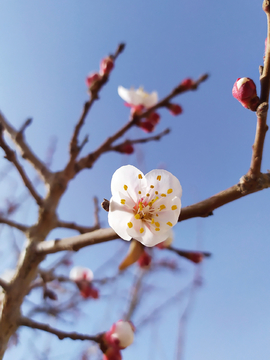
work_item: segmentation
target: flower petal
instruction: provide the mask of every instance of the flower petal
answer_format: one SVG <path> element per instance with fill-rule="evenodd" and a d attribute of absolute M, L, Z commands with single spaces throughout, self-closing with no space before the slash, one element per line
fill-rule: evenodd
<path fill-rule="evenodd" d="M 130 90 L 127 89 L 121 86 L 119 86 L 118 89 L 118 93 L 121 98 L 125 101 L 130 104 L 131 102 Z"/>
<path fill-rule="evenodd" d="M 132 217 L 133 219 L 133 214 L 132 214 L 124 209 L 122 205 L 117 202 L 112 198 L 111 199 L 110 204 L 110 208 L 108 216 L 108 220 L 109 224 L 111 227 L 122 239 L 127 240 L 131 240 L 131 236 L 127 233 L 128 225 L 126 224 L 130 223 Z"/>
<path fill-rule="evenodd" d="M 180 199 L 182 195 L 182 188 L 180 183 L 178 179 L 168 171 L 161 169 L 157 169 L 151 171 L 145 175 L 146 180 L 148 186 L 154 185 L 155 187 L 155 191 L 158 191 L 158 197 L 162 194 L 166 195 L 166 197 L 169 196 L 178 196 Z"/>
<path fill-rule="evenodd" d="M 146 181 L 144 175 L 140 170 L 135 167 L 131 165 L 127 165 L 119 168 L 113 175 L 111 183 L 111 189 L 112 195 L 119 193 L 126 193 L 136 204 L 139 198 L 139 191 L 146 186 Z"/>
<path fill-rule="evenodd" d="M 149 108 L 157 104 L 158 100 L 158 96 L 157 92 L 153 92 L 146 97 L 144 99 L 143 105 L 147 108 Z"/>

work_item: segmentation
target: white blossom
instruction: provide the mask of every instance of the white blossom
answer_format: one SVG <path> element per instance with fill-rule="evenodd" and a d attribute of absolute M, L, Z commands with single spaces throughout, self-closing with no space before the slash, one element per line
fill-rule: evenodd
<path fill-rule="evenodd" d="M 111 337 L 113 340 L 116 339 L 120 342 L 119 343 L 120 348 L 125 348 L 132 344 L 134 339 L 134 326 L 128 321 L 119 320 L 113 325 L 112 330 Z"/>
<path fill-rule="evenodd" d="M 111 185 L 112 196 L 110 201 L 110 205 L 108 218 L 109 224 L 119 236 L 125 240 L 135 239 L 146 246 L 151 247 L 167 239 L 170 235 L 170 230 L 178 221 L 181 208 L 181 201 L 182 189 L 179 180 L 169 172 L 161 169 L 153 170 L 144 176 L 140 170 L 131 165 L 120 167 L 113 175 Z"/>
<path fill-rule="evenodd" d="M 130 90 L 125 88 L 119 85 L 118 89 L 118 93 L 120 97 L 130 105 L 133 106 L 137 106 L 141 105 L 145 107 L 145 108 L 149 108 L 157 104 L 158 100 L 158 96 L 157 92 L 153 92 L 150 94 L 144 91 L 141 87 L 138 89 L 131 88 Z"/>
<path fill-rule="evenodd" d="M 69 278 L 74 281 L 77 282 L 77 281 L 86 280 L 90 282 L 92 281 L 94 277 L 93 273 L 90 269 L 85 267 L 76 266 L 72 268 L 70 272 Z"/>

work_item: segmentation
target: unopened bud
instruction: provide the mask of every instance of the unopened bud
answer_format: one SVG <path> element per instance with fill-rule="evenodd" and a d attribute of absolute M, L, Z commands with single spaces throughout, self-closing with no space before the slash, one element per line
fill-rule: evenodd
<path fill-rule="evenodd" d="M 110 330 L 107 334 L 107 339 L 113 344 L 121 349 L 123 349 L 127 347 L 133 343 L 134 337 L 135 326 L 129 321 L 118 320 L 115 324 L 114 323 Z"/>
<path fill-rule="evenodd" d="M 89 91 L 93 90 L 100 80 L 101 79 L 101 75 L 98 73 L 93 73 L 89 75 L 86 79 L 86 84 L 87 86 Z"/>
<path fill-rule="evenodd" d="M 181 106 L 177 104 L 173 104 L 169 103 L 167 106 L 167 107 L 172 115 L 176 116 L 182 113 L 183 111 Z"/>
<path fill-rule="evenodd" d="M 160 115 L 158 113 L 154 112 L 153 112 L 147 117 L 147 121 L 151 122 L 153 125 L 157 125 L 159 123 L 160 119 Z"/>
<path fill-rule="evenodd" d="M 155 124 L 154 124 L 151 122 L 147 120 L 145 121 L 140 121 L 138 125 L 141 128 L 146 132 L 149 133 L 154 131 L 155 129 Z"/>
<path fill-rule="evenodd" d="M 188 90 L 193 87 L 194 81 L 192 79 L 188 78 L 184 79 L 181 83 L 181 86 L 185 89 L 183 90 Z"/>
<path fill-rule="evenodd" d="M 111 57 L 108 57 L 104 58 L 101 62 L 100 67 L 100 71 L 101 75 L 108 74 L 109 74 L 114 67 L 114 63 L 112 58 Z"/>
<path fill-rule="evenodd" d="M 260 101 L 257 95 L 256 88 L 256 86 L 252 79 L 245 77 L 243 78 L 238 78 L 234 85 L 232 90 L 232 94 L 244 107 L 253 111 L 256 111 Z"/>
<path fill-rule="evenodd" d="M 126 142 L 121 145 L 117 147 L 117 151 L 121 153 L 128 154 L 132 154 L 134 152 L 134 148 L 132 144 L 131 143 L 127 141 L 128 142 Z"/>
<path fill-rule="evenodd" d="M 146 267 L 148 267 L 151 263 L 152 258 L 151 257 L 148 253 L 144 251 L 141 255 L 137 262 L 138 262 L 138 265 L 143 268 Z"/>

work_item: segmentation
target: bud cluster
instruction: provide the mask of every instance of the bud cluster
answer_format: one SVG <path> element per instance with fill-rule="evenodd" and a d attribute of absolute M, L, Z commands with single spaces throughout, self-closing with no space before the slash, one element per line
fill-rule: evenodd
<path fill-rule="evenodd" d="M 86 83 L 89 93 L 96 90 L 99 85 L 100 81 L 101 81 L 103 76 L 105 75 L 109 75 L 109 74 L 112 70 L 114 67 L 114 61 L 112 57 L 110 56 L 109 56 L 101 60 L 100 67 L 100 68 L 99 72 L 95 72 L 93 73 L 88 75 L 86 79 Z"/>
<path fill-rule="evenodd" d="M 70 279 L 75 282 L 77 286 L 80 291 L 81 296 L 86 299 L 87 298 L 99 299 L 99 291 L 95 288 L 94 288 L 92 284 L 93 276 L 93 272 L 88 268 L 77 266 L 78 267 L 73 267 L 70 272 Z"/>
<path fill-rule="evenodd" d="M 111 329 L 102 335 L 102 339 L 101 348 L 104 354 L 103 360 L 121 360 L 122 358 L 120 350 L 124 349 L 133 343 L 134 337 L 135 328 L 131 321 L 126 321 L 120 320 L 112 325 Z"/>

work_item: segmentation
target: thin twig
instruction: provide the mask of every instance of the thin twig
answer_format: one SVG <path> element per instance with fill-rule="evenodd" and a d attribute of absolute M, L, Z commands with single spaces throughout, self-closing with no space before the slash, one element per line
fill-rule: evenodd
<path fill-rule="evenodd" d="M 39 196 L 30 180 L 26 174 L 23 167 L 21 165 L 18 161 L 17 158 L 15 151 L 11 150 L 12 149 L 8 146 L 3 137 L 3 133 L 1 127 L 0 130 L 0 147 L 2 147 L 6 155 L 6 159 L 13 163 L 20 175 L 25 185 L 29 191 L 30 193 L 36 201 L 36 203 L 41 207 L 43 203 L 43 199 Z"/>
<path fill-rule="evenodd" d="M 74 340 L 88 340 L 100 343 L 100 335 L 94 336 L 85 335 L 74 332 L 65 332 L 51 327 L 50 325 L 37 322 L 29 318 L 25 317 L 22 316 L 18 321 L 18 325 L 20 326 L 24 326 L 29 327 L 34 329 L 38 329 L 55 335 L 61 340 L 68 338 Z"/>
<path fill-rule="evenodd" d="M 36 170 L 44 181 L 48 183 L 50 176 L 50 172 L 47 168 L 45 164 L 38 158 L 26 143 L 24 139 L 23 132 L 17 131 L 12 127 L 0 112 L 0 122 L 11 138 L 15 144 L 16 144 L 20 151 L 23 158 L 27 160 Z"/>
<path fill-rule="evenodd" d="M 110 150 L 110 148 L 114 142 L 124 135 L 130 128 L 134 126 L 138 123 L 140 119 L 145 118 L 151 113 L 159 108 L 166 107 L 171 99 L 180 94 L 187 91 L 197 89 L 200 84 L 207 79 L 208 75 L 206 74 L 200 77 L 196 82 L 195 80 L 193 87 L 187 90 L 184 86 L 180 85 L 173 90 L 170 94 L 160 101 L 154 106 L 140 114 L 135 113 L 128 123 L 126 124 L 118 131 L 113 135 L 107 139 L 105 141 L 100 147 L 93 152 L 78 160 L 75 167 L 75 172 L 77 173 L 86 168 L 91 168 L 96 160 L 104 153 Z"/>
<path fill-rule="evenodd" d="M 147 269 L 145 269 L 139 268 L 139 272 L 137 276 L 136 277 L 134 284 L 132 287 L 131 292 L 131 296 L 127 312 L 126 313 L 123 317 L 125 321 L 126 321 L 130 320 L 132 315 L 133 315 L 135 310 L 139 304 L 140 298 L 139 293 L 141 289 L 143 277 L 144 277 L 147 271 Z"/>
<path fill-rule="evenodd" d="M 160 133 L 154 136 L 149 137 L 145 138 L 131 140 L 127 140 L 122 143 L 115 146 L 111 146 L 109 150 L 107 151 L 114 151 L 123 152 L 122 150 L 125 145 L 128 144 L 132 144 L 130 145 L 141 143 L 146 143 L 152 141 L 158 141 L 164 136 L 170 133 L 170 129 L 168 128 L 166 129 Z"/>
<path fill-rule="evenodd" d="M 70 143 L 70 158 L 68 163 L 66 167 L 66 171 L 69 171 L 73 166 L 76 159 L 82 148 L 85 144 L 88 138 L 84 140 L 81 146 L 78 145 L 78 139 L 80 131 L 91 108 L 94 103 L 99 97 L 99 92 L 108 81 L 109 77 L 109 74 L 103 74 L 100 79 L 96 83 L 94 88 L 90 92 L 90 99 L 86 102 L 85 102 L 83 110 L 81 115 L 75 127 Z M 111 58 L 115 61 L 119 54 L 123 51 L 125 46 L 124 44 L 120 44 L 117 49 L 114 55 L 111 55 Z"/>
<path fill-rule="evenodd" d="M 13 221 L 2 217 L 0 215 L 0 223 L 5 224 L 11 227 L 13 227 L 23 232 L 25 232 L 30 228 L 26 226 Z"/>

